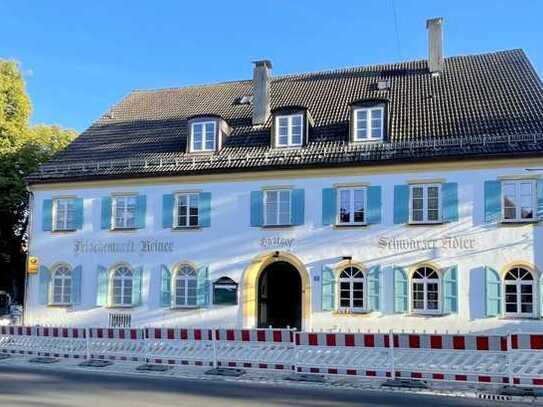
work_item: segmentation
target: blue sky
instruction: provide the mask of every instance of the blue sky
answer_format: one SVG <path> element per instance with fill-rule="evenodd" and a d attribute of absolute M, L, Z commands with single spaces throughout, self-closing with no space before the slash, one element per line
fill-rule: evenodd
<path fill-rule="evenodd" d="M 58 124 L 82 131 L 113 104 L 134 89 L 160 88 L 251 78 L 252 72 L 251 61 L 264 58 L 273 60 L 273 74 L 281 74 L 425 58 L 427 47 L 425 19 L 442 15 L 445 19 L 445 54 L 449 56 L 523 47 L 541 76 L 543 74 L 543 0 L 510 1 L 438 0 L 290 1 L 255 0 L 249 1 L 99 1 L 50 1 L 0 0 L 0 58 L 16 59 L 21 63 L 33 105 L 32 123 Z"/>

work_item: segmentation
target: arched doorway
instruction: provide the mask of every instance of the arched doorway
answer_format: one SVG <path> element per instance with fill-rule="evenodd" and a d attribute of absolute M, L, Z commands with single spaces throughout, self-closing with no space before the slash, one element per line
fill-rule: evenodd
<path fill-rule="evenodd" d="M 258 288 L 257 327 L 264 328 L 271 326 L 275 328 L 285 328 L 287 327 L 301 329 L 302 313 L 302 284 L 301 277 L 297 269 L 291 264 L 285 261 L 278 261 L 270 264 L 264 268 L 259 277 L 258 284 Z"/>

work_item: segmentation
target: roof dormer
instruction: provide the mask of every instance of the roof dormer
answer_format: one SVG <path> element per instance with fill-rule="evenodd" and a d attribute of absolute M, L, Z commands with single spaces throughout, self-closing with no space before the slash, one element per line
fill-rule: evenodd
<path fill-rule="evenodd" d="M 275 109 L 272 112 L 272 122 L 271 133 L 272 147 L 277 148 L 293 148 L 300 147 L 307 144 L 310 126 L 313 126 L 313 120 L 305 107 L 299 106 L 288 106 Z"/>
<path fill-rule="evenodd" d="M 219 151 L 221 149 L 225 139 L 231 133 L 231 128 L 222 117 L 215 115 L 199 115 L 197 116 L 189 117 L 187 120 L 188 129 L 187 146 L 186 151 L 190 153 L 211 153 Z"/>

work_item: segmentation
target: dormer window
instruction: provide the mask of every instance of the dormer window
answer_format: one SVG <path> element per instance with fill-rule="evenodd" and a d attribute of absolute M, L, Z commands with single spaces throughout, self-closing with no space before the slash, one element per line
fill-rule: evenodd
<path fill-rule="evenodd" d="M 353 109 L 353 116 L 354 120 L 353 131 L 353 141 L 357 142 L 372 141 L 382 141 L 384 138 L 384 125 L 385 109 L 383 104 L 369 107 L 357 107 Z"/>
<path fill-rule="evenodd" d="M 191 128 L 191 143 L 190 148 L 191 152 L 207 152 L 216 150 L 216 121 L 198 121 L 192 123 Z"/>
<path fill-rule="evenodd" d="M 302 145 L 303 137 L 303 114 L 293 114 L 291 115 L 280 115 L 275 117 L 276 147 L 297 147 Z"/>

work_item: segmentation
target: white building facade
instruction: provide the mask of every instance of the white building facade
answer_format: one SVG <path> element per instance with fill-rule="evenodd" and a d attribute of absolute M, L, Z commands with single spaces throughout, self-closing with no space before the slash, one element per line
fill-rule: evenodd
<path fill-rule="evenodd" d="M 477 112 L 453 94 L 459 89 L 447 82 L 482 69 L 492 73 L 504 63 L 520 77 L 534 75 L 523 53 L 508 52 L 434 62 L 441 71 L 429 73 L 425 60 L 414 65 L 384 66 L 270 79 L 270 62 L 257 62 L 254 80 L 211 87 L 133 93 L 84 133 L 63 153 L 29 180 L 32 199 L 30 254 L 40 261 L 38 273 L 28 273 L 24 323 L 74 326 L 293 327 L 304 330 L 392 330 L 484 332 L 506 330 L 539 331 L 543 326 L 543 244 L 543 201 L 542 120 L 543 90 L 536 77 L 532 79 L 539 96 L 527 102 L 522 81 L 510 83 L 508 69 L 488 83 L 483 78 L 465 86 L 464 91 L 498 89 L 482 96 Z M 434 91 L 412 94 L 401 86 L 412 74 Z M 495 111 L 520 104 L 529 112 L 495 118 Z M 420 120 L 426 140 L 409 140 Z M 302 95 L 298 82 L 316 83 Z M 156 101 L 164 96 L 177 102 L 167 106 Z M 353 76 L 369 86 L 346 82 Z M 415 106 L 414 111 L 400 113 L 406 104 Z M 154 143 L 141 142 L 152 133 Z M 328 102 L 329 93 L 342 96 Z M 341 105 L 342 117 L 332 112 Z M 324 112 L 322 103 L 335 105 Z M 208 100 L 196 105 L 194 97 Z M 511 99 L 504 106 L 502 93 Z M 502 81 L 511 87 L 500 91 Z M 440 125 L 448 128 L 444 138 Z M 109 157 L 116 151 L 126 155 Z"/>

